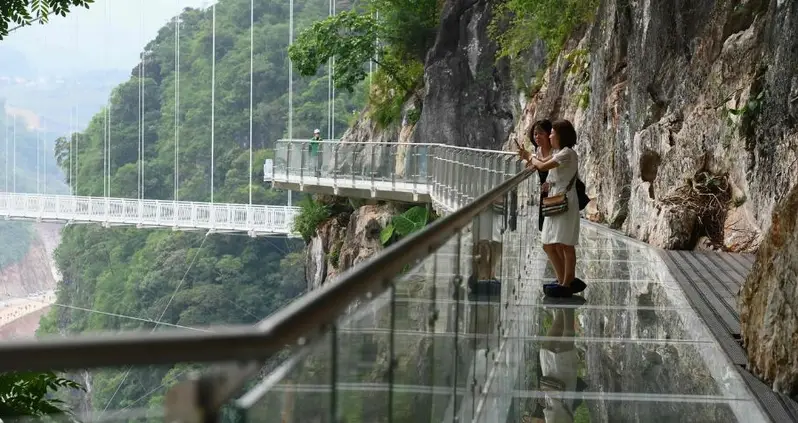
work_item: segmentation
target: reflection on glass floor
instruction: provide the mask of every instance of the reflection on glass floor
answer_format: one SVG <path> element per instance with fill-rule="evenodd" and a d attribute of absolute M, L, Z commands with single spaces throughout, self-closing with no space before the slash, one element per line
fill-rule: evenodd
<path fill-rule="evenodd" d="M 583 224 L 577 274 L 589 285 L 582 295 L 568 300 L 545 299 L 541 285 L 554 279 L 538 241 L 534 216 L 519 216 L 515 230 L 474 231 L 482 239 L 475 244 L 472 233 L 462 233 L 392 283 L 393 288 L 342 318 L 321 342 L 303 348 L 235 404 L 248 421 L 281 422 L 563 422 L 754 422 L 767 421 L 734 369 L 665 269 L 655 251 L 601 229 Z M 471 285 L 468 281 L 498 279 L 501 285 Z M 507 227 L 506 219 L 496 226 Z"/>

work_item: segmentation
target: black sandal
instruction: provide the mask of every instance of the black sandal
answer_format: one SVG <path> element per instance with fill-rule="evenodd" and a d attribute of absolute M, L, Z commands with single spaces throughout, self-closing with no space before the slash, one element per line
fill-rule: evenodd
<path fill-rule="evenodd" d="M 557 284 L 553 285 L 544 286 L 544 294 L 549 297 L 560 298 L 570 298 L 573 294 L 571 287 L 564 286 Z"/>
<path fill-rule="evenodd" d="M 582 292 L 586 289 L 586 283 L 579 278 L 575 278 L 571 285 L 571 290 L 574 294 Z M 550 286 L 560 285 L 556 281 L 552 283 L 552 282 L 544 284 L 544 290 Z"/>

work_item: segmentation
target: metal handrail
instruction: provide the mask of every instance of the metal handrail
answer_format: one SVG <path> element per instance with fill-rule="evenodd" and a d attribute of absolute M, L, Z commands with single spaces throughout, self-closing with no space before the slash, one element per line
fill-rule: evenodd
<path fill-rule="evenodd" d="M 362 297 L 379 295 L 389 287 L 389 281 L 405 267 L 433 252 L 498 199 L 516 187 L 533 173 L 531 169 L 525 169 L 468 204 L 388 248 L 378 255 L 342 274 L 339 279 L 308 293 L 254 326 L 226 328 L 213 333 L 150 332 L 140 331 L 107 335 L 80 335 L 67 338 L 37 340 L 18 340 L 0 344 L 0 372 L 15 371 L 39 371 L 55 369 L 80 369 L 115 366 L 169 364 L 180 362 L 209 362 L 266 360 L 286 345 L 297 345 L 311 339 L 347 310 L 352 301 Z M 225 376 L 233 386 L 238 385 L 260 368 L 250 363 Z"/>
<path fill-rule="evenodd" d="M 497 150 L 481 149 L 469 147 L 465 147 L 439 143 L 423 143 L 401 142 L 373 142 L 351 141 L 342 141 L 334 139 L 325 139 L 316 141 L 307 139 L 278 139 L 276 143 L 309 143 L 313 142 L 321 144 L 330 144 L 350 146 L 364 145 L 365 146 L 376 146 L 380 145 L 395 146 L 437 147 L 445 148 L 455 150 L 501 155 L 514 156 L 518 154 L 517 152 Z"/>

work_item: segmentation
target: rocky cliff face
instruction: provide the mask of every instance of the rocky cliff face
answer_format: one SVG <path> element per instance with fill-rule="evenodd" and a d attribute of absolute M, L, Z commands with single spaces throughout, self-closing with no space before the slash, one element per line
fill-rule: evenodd
<path fill-rule="evenodd" d="M 310 240 L 306 250 L 306 278 L 309 290 L 317 288 L 326 282 L 331 281 L 339 274 L 359 263 L 366 260 L 383 249 L 380 239 L 380 232 L 398 212 L 395 206 L 390 204 L 360 206 L 350 213 L 340 213 L 320 224 L 315 236 Z"/>
<path fill-rule="evenodd" d="M 755 264 L 741 291 L 740 300 L 741 333 L 748 356 L 751 370 L 770 383 L 774 390 L 794 396 L 798 394 L 798 317 L 796 313 L 796 299 L 798 299 L 798 186 L 795 186 L 787 199 L 773 214 L 771 227 L 759 250 Z"/>
<path fill-rule="evenodd" d="M 624 230 L 627 234 L 666 249 L 693 248 L 702 234 L 734 250 L 751 250 L 759 243 L 762 231 L 770 225 L 771 210 L 798 180 L 794 167 L 798 161 L 798 1 L 752 0 L 737 2 L 664 0 L 636 2 L 602 0 L 594 23 L 579 40 L 575 38 L 540 80 L 531 83 L 540 87 L 525 108 L 514 134 L 522 134 L 538 118 L 567 118 L 575 124 L 579 134 L 580 172 L 595 200 L 588 208 L 590 218 Z"/>
<path fill-rule="evenodd" d="M 22 260 L 6 267 L 0 271 L 0 296 L 5 295 L 13 297 L 25 297 L 35 292 L 54 290 L 59 276 L 52 258 L 52 253 L 60 241 L 60 233 L 61 225 L 55 224 L 35 224 L 34 228 L 36 235 L 32 237 L 29 250 Z"/>
<path fill-rule="evenodd" d="M 504 61 L 495 64 L 496 44 L 489 39 L 487 28 L 492 18 L 492 2 L 485 0 L 472 1 L 458 0 L 447 0 L 444 5 L 440 28 L 434 45 L 427 55 L 425 66 L 425 88 L 422 113 L 411 137 L 412 142 L 439 143 L 480 148 L 497 149 L 504 143 L 511 132 L 514 121 L 515 96 L 508 64 Z"/>

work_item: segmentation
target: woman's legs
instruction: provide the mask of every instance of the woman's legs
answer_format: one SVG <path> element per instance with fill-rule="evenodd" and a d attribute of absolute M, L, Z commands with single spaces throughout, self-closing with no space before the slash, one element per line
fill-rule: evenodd
<path fill-rule="evenodd" d="M 562 284 L 569 287 L 575 278 L 575 273 L 576 259 L 575 246 L 562 244 L 557 244 L 558 253 L 562 257 L 563 267 L 562 269 L 563 273 L 563 280 Z"/>
<path fill-rule="evenodd" d="M 544 244 L 543 247 L 553 268 L 559 284 L 564 284 L 565 278 L 565 264 L 559 251 L 559 244 Z"/>

